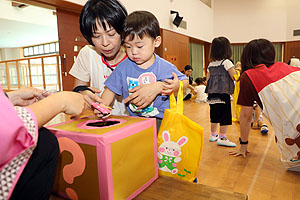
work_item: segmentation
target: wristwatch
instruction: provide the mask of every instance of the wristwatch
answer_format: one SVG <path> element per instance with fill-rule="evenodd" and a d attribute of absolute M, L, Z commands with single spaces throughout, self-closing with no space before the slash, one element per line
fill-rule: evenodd
<path fill-rule="evenodd" d="M 244 140 L 243 142 L 241 138 L 239 138 L 240 145 L 241 144 L 248 144 L 248 140 L 244 142 Z"/>

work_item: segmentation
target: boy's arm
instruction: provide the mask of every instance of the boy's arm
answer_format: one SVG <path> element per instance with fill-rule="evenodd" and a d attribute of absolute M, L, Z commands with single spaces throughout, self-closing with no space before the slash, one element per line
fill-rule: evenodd
<path fill-rule="evenodd" d="M 113 91 L 106 87 L 104 91 L 101 96 L 102 101 L 103 99 L 102 103 L 106 106 L 110 106 L 114 100 L 115 99 L 115 95 L 116 95 Z"/>

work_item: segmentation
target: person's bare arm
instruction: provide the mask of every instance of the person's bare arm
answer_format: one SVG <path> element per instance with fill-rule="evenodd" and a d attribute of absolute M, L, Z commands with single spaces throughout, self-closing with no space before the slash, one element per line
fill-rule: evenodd
<path fill-rule="evenodd" d="M 243 142 L 244 142 L 248 141 L 249 133 L 250 133 L 252 116 L 253 108 L 248 106 L 241 106 L 240 121 L 240 137 Z M 243 155 L 241 156 L 246 157 L 246 154 L 249 153 L 248 148 L 247 150 L 248 144 L 243 144 L 239 147 L 241 148 L 237 151 L 230 152 L 231 155 L 238 156 Z"/>
<path fill-rule="evenodd" d="M 49 121 L 59 113 L 63 112 L 67 114 L 69 114 L 73 116 L 77 116 L 80 115 L 83 111 L 85 107 L 84 99 L 82 95 L 78 93 L 65 91 L 63 92 L 56 93 L 28 106 L 28 108 L 30 108 L 34 114 L 36 118 L 37 122 L 39 128 Z"/>
<path fill-rule="evenodd" d="M 236 71 L 235 71 L 234 67 L 230 67 L 232 68 L 228 69 L 228 72 L 232 80 L 235 81 L 234 75 L 235 76 L 236 75 Z"/>

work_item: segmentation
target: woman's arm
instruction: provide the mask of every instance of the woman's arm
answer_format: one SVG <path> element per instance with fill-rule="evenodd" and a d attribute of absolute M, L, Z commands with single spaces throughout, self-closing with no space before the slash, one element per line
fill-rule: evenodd
<path fill-rule="evenodd" d="M 28 106 L 28 108 L 30 108 L 34 114 L 36 118 L 37 122 L 39 128 L 49 121 L 59 113 L 63 112 L 67 114 L 69 114 L 73 116 L 77 116 L 81 114 L 83 112 L 85 105 L 83 96 L 80 93 L 70 92 L 65 91 L 63 92 L 56 93 L 47 97 L 42 100 Z"/>
<path fill-rule="evenodd" d="M 240 137 L 242 142 L 248 142 L 249 134 L 250 133 L 252 117 L 253 107 L 245 106 L 241 106 L 240 121 Z M 230 152 L 231 155 L 238 156 L 243 155 L 241 156 L 246 157 L 246 154 L 249 153 L 248 148 L 247 150 L 248 144 L 241 144 L 240 148 L 238 151 L 234 151 Z"/>

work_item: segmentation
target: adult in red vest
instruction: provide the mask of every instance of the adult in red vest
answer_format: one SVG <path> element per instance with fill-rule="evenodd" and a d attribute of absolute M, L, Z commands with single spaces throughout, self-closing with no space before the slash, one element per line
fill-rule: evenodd
<path fill-rule="evenodd" d="M 240 126 L 241 133 L 240 142 L 240 150 L 229 153 L 236 156 L 241 155 L 245 157 L 248 152 L 248 139 L 250 131 L 253 108 L 253 102 L 256 101 L 274 128 L 276 142 L 281 155 L 281 160 L 286 167 L 291 170 L 300 171 L 300 112 L 300 68 L 290 66 L 281 62 L 275 62 L 275 49 L 271 42 L 265 39 L 256 39 L 248 43 L 244 49 L 241 57 L 242 73 L 240 80 L 240 91 L 237 104 L 241 105 Z"/>

